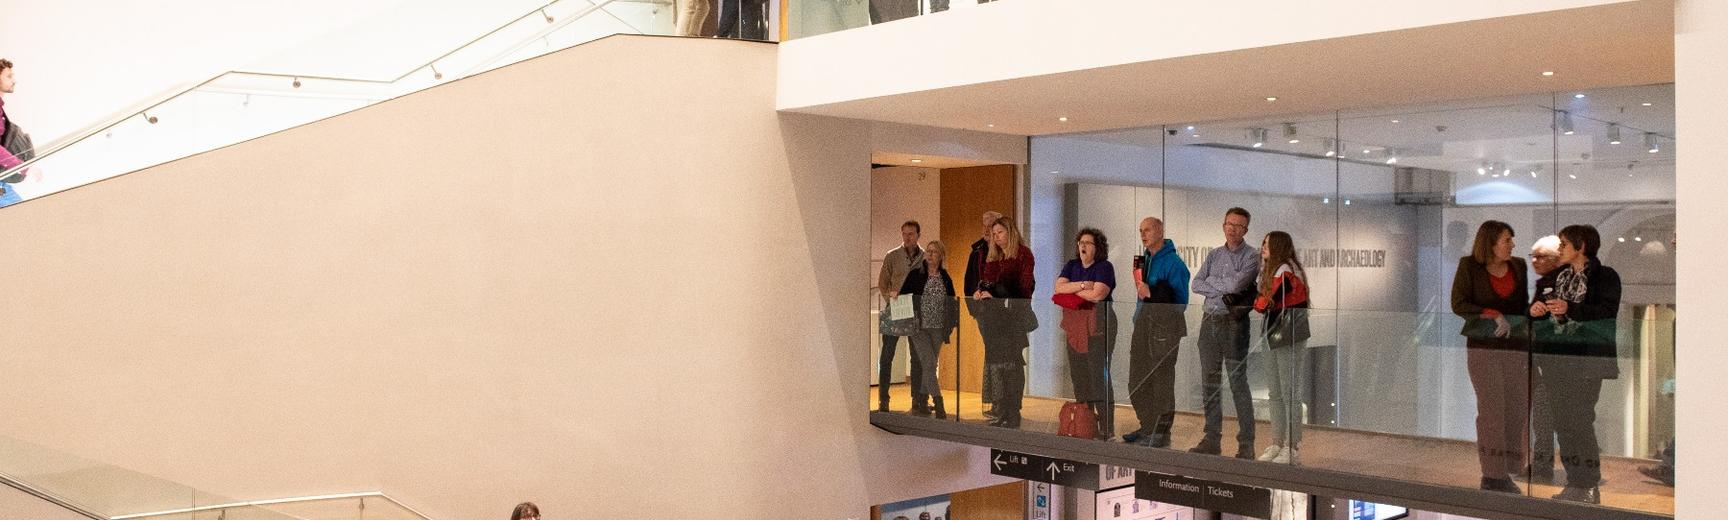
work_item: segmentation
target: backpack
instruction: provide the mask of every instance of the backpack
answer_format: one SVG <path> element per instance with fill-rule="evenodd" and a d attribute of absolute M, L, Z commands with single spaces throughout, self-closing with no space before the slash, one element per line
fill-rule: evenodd
<path fill-rule="evenodd" d="M 1064 436 L 1089 439 L 1094 438 L 1097 434 L 1097 418 L 1090 406 L 1080 402 L 1070 402 L 1062 406 L 1059 414 L 1060 422 L 1058 434 Z"/>

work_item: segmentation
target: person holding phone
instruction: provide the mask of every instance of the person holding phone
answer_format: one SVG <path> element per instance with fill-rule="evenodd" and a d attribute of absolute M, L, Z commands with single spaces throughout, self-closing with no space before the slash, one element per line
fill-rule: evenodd
<path fill-rule="evenodd" d="M 1602 264 L 1597 255 L 1601 242 L 1598 231 L 1589 225 L 1571 225 L 1560 230 L 1559 267 L 1537 282 L 1537 300 L 1528 307 L 1532 321 L 1534 358 L 1549 394 L 1550 411 L 1558 439 L 1560 459 L 1566 473 L 1566 486 L 1554 499 L 1599 504 L 1600 449 L 1595 430 L 1596 406 L 1599 401 L 1603 379 L 1618 379 L 1616 324 L 1622 291 L 1621 280 L 1615 270 Z"/>
<path fill-rule="evenodd" d="M 1478 460 L 1481 473 L 1481 490 L 1522 493 L 1510 477 L 1523 469 L 1530 378 L 1526 312 L 1530 305 L 1525 262 L 1512 255 L 1515 234 L 1511 226 L 1501 221 L 1489 220 L 1479 225 L 1470 254 L 1459 259 L 1451 291 L 1451 310 L 1465 321 L 1460 333 L 1466 338 L 1468 372 L 1476 395 L 1477 412 L 1476 425 Z"/>

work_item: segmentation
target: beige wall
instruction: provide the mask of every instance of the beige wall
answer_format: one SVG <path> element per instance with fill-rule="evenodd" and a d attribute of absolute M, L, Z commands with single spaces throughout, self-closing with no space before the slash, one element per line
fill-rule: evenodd
<path fill-rule="evenodd" d="M 4 302 L 17 312 L 4 325 L 0 433 L 242 499 L 380 489 L 441 519 L 502 518 L 517 500 L 535 500 L 553 518 L 858 518 L 869 505 L 990 484 L 980 451 L 879 432 L 866 419 L 868 273 L 858 264 L 868 254 L 870 128 L 864 123 L 774 113 L 775 47 L 763 44 L 647 37 L 615 37 L 272 136 L 8 208 L 0 218 L 0 265 L 10 266 Z"/>
<path fill-rule="evenodd" d="M 1682 390 L 1676 392 L 1676 426 L 1680 444 L 1698 446 L 1678 455 L 1676 501 L 1678 519 L 1702 519 L 1720 517 L 1725 500 L 1721 490 L 1728 481 L 1720 469 L 1728 464 L 1728 452 L 1710 447 L 1720 442 L 1728 423 L 1721 410 L 1723 398 L 1728 396 L 1728 379 L 1721 376 L 1728 359 L 1721 331 L 1711 319 L 1728 289 L 1722 274 L 1722 259 L 1728 252 L 1718 233 L 1728 216 L 1722 195 L 1728 192 L 1728 179 L 1720 165 L 1728 152 L 1728 127 L 1723 127 L 1728 111 L 1720 96 L 1728 90 L 1728 70 L 1721 65 L 1728 54 L 1728 3 L 1712 0 L 1680 0 L 1676 12 L 1676 133 L 1686 146 L 1677 146 L 1677 236 L 1683 237 L 1677 246 L 1676 307 L 1681 315 L 1701 316 L 1693 326 L 1681 324 L 1676 327 L 1676 378 Z"/>

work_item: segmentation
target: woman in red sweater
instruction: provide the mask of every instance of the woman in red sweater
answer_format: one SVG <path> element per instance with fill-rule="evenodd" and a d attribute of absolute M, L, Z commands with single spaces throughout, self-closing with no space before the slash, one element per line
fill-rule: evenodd
<path fill-rule="evenodd" d="M 1451 310 L 1465 320 L 1461 332 L 1466 338 L 1468 372 L 1477 398 L 1476 428 L 1481 479 L 1481 489 L 1517 493 L 1522 491 L 1509 477 L 1522 471 L 1529 402 L 1529 355 L 1525 332 L 1528 322 L 1526 316 L 1530 306 L 1525 263 L 1512 255 L 1514 231 L 1507 223 L 1492 220 L 1482 223 L 1474 239 L 1471 256 L 1460 257 L 1451 292 Z"/>
<path fill-rule="evenodd" d="M 1002 216 L 991 226 L 990 247 L 982 272 L 978 290 L 971 296 L 979 301 L 977 317 L 985 348 L 984 385 L 984 400 L 993 404 L 990 425 L 1018 429 L 1021 419 L 1020 412 L 1025 383 L 1023 350 L 1029 345 L 1027 334 L 1037 325 L 1029 303 L 1035 284 L 1033 275 L 1034 259 L 1012 219 Z"/>

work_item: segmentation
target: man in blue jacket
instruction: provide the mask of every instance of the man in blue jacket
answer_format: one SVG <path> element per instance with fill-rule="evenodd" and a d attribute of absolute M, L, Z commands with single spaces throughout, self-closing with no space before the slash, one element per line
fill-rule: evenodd
<path fill-rule="evenodd" d="M 1170 431 L 1174 417 L 1174 372 L 1180 341 L 1187 333 L 1184 313 L 1188 302 L 1190 273 L 1171 240 L 1165 239 L 1164 224 L 1159 218 L 1147 217 L 1139 223 L 1139 233 L 1144 249 L 1140 257 L 1136 257 L 1135 282 L 1138 297 L 1130 346 L 1130 400 L 1140 423 L 1139 429 L 1122 436 L 1124 441 L 1159 448 L 1167 448 L 1171 441 Z"/>

